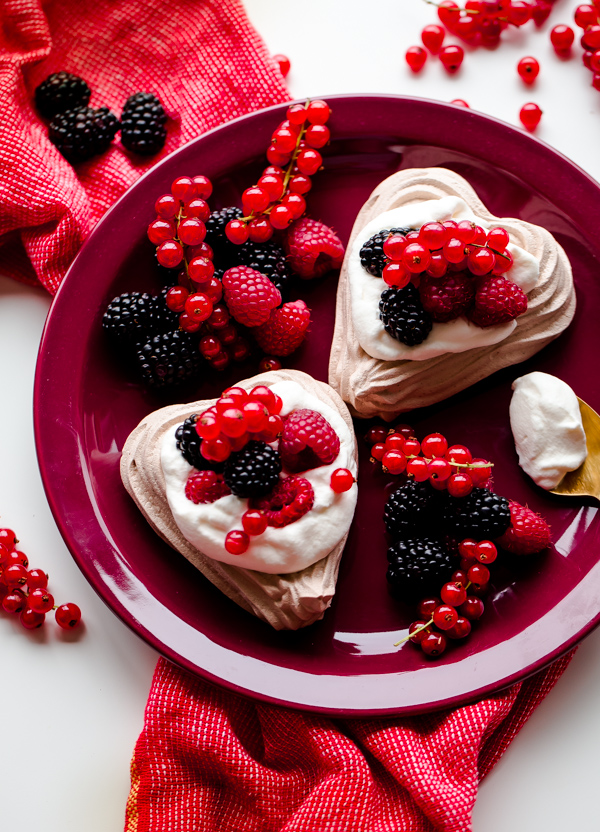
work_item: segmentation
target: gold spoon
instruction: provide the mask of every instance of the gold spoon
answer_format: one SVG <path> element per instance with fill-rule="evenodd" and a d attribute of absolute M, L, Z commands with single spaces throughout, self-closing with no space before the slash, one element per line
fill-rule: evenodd
<path fill-rule="evenodd" d="M 563 496 L 590 496 L 600 500 L 600 416 L 588 405 L 578 397 L 578 399 L 587 446 L 587 456 L 581 466 L 574 471 L 568 472 L 551 492 Z"/>

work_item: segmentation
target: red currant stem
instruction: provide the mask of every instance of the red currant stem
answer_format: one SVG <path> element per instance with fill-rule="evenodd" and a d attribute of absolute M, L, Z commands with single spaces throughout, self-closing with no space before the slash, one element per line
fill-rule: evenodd
<path fill-rule="evenodd" d="M 287 193 L 287 187 L 291 178 L 293 167 L 298 155 L 300 142 L 302 141 L 307 129 L 307 120 L 305 120 L 302 125 L 297 139 L 296 146 L 286 169 L 283 183 L 284 187 L 283 194 Z M 310 103 L 310 99 L 307 99 L 305 103 L 305 110 L 307 110 Z"/>
<path fill-rule="evenodd" d="M 470 10 L 459 8 L 459 15 L 470 15 L 468 16 L 480 14 L 481 12 L 474 10 Z M 426 4 L 435 6 L 437 8 L 441 8 L 443 4 L 436 2 L 433 0 L 423 0 Z M 497 19 L 502 19 L 501 17 Z"/>
<path fill-rule="evenodd" d="M 433 623 L 433 616 L 429 621 L 417 628 L 410 634 L 394 644 L 393 646 L 396 647 L 409 640 L 415 635 L 423 631 Z"/>

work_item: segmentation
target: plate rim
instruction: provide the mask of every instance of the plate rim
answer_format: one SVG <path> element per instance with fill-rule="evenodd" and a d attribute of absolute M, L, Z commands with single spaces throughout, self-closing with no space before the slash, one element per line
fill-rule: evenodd
<path fill-rule="evenodd" d="M 411 715 L 466 704 L 490 693 L 495 693 L 539 671 L 567 652 L 600 622 L 600 603 L 596 616 L 571 634 L 567 639 L 530 665 L 504 676 L 499 680 L 473 687 L 469 692 L 411 705 L 396 704 L 385 707 L 334 707 L 302 702 L 292 702 L 224 679 L 179 654 L 140 622 L 107 586 L 91 563 L 82 556 L 74 533 L 65 522 L 50 477 L 44 447 L 45 420 L 42 416 L 47 379 L 57 358 L 46 348 L 53 337 L 53 315 L 58 316 L 62 306 L 71 291 L 71 282 L 97 239 L 145 180 L 156 176 L 156 171 L 169 167 L 175 159 L 190 152 L 215 137 L 235 130 L 248 121 L 264 119 L 274 112 L 284 112 L 291 102 L 285 102 L 242 116 L 210 130 L 167 155 L 137 180 L 108 210 L 87 238 L 66 274 L 52 304 L 42 333 L 36 366 L 33 403 L 36 452 L 46 496 L 60 532 L 77 565 L 96 592 L 115 614 L 134 632 L 167 658 L 190 672 L 229 690 L 262 701 L 310 712 L 335 716 Z M 337 94 L 322 97 L 331 102 L 344 102 L 356 106 L 362 103 L 375 104 L 392 101 L 397 105 L 412 104 L 422 108 L 442 109 L 467 129 L 487 126 L 506 134 L 514 142 L 552 159 L 579 176 L 600 195 L 600 187 L 596 180 L 566 156 L 541 140 L 493 117 L 435 100 L 389 94 Z M 69 408 L 75 404 L 72 396 L 68 401 Z M 547 194 L 536 185 L 536 189 L 549 199 Z M 440 143 L 439 147 L 448 147 L 448 143 Z M 600 251 L 600 230 L 597 236 Z M 398 675 L 397 671 L 386 676 Z M 236 159 L 238 165 L 243 159 Z"/>

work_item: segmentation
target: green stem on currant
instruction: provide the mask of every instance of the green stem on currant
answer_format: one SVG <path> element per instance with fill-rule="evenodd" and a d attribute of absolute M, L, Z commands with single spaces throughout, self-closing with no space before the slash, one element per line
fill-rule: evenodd
<path fill-rule="evenodd" d="M 423 631 L 433 623 L 433 616 L 429 621 L 422 625 L 407 636 L 392 645 L 396 648 L 407 641 L 411 640 L 413 636 Z"/>

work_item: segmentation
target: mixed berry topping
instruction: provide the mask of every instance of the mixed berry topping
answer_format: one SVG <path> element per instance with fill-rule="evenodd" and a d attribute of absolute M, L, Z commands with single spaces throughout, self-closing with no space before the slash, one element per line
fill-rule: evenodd
<path fill-rule="evenodd" d="M 516 284 L 504 275 L 512 266 L 512 256 L 508 250 L 509 236 L 504 228 L 494 227 L 487 232 L 472 221 L 427 222 L 419 230 L 399 229 L 384 230 L 372 236 L 361 248 L 360 258 L 363 268 L 374 276 L 381 277 L 388 287 L 382 292 L 379 311 L 386 333 L 408 346 L 416 346 L 428 338 L 434 322 L 444 323 L 463 316 L 480 327 L 491 326 L 513 320 L 527 310 L 527 296 Z"/>
<path fill-rule="evenodd" d="M 127 293 L 112 300 L 104 315 L 103 328 L 132 355 L 141 380 L 158 389 L 200 379 L 203 369 L 225 370 L 232 362 L 245 362 L 257 349 L 267 354 L 268 360 L 289 355 L 304 341 L 310 322 L 310 311 L 303 300 L 286 301 L 294 278 L 314 278 L 341 266 L 345 248 L 333 231 L 321 222 L 304 216 L 311 179 L 323 162 L 318 149 L 329 143 L 329 106 L 323 101 L 289 105 L 286 119 L 274 132 L 267 156 L 269 163 L 255 185 L 246 189 L 241 196 L 242 207 L 227 206 L 213 210 L 209 204 L 214 186 L 205 175 L 177 177 L 169 192 L 158 197 L 155 204 L 156 216 L 148 225 L 148 238 L 155 247 L 157 270 L 165 289 L 158 298 L 145 293 Z M 151 144 L 164 130 L 161 103 L 148 92 L 130 97 L 126 108 L 129 120 L 122 119 L 122 143 L 136 142 L 140 153 L 144 142 Z M 191 361 L 189 348 L 198 353 Z M 190 336 L 172 338 L 173 332 Z M 180 346 L 184 354 L 176 355 Z"/>
<path fill-rule="evenodd" d="M 541 552 L 551 544 L 550 531 L 545 521 L 529 509 L 496 494 L 491 489 L 492 462 L 474 457 L 465 445 L 450 445 L 441 433 L 430 434 L 419 441 L 409 425 L 398 425 L 394 430 L 382 426 L 371 428 L 366 437 L 373 463 L 381 463 L 384 473 L 403 476 L 404 481 L 389 497 L 384 509 L 384 522 L 389 538 L 387 581 L 393 594 L 405 603 L 415 605 L 419 617 L 411 623 L 406 639 L 417 645 L 427 656 L 436 657 L 444 652 L 450 640 L 465 638 L 485 610 L 483 600 L 492 580 L 491 568 L 502 551 L 525 555 Z"/>
<path fill-rule="evenodd" d="M 322 466 L 334 463 L 340 452 L 340 438 L 323 414 L 308 408 L 301 408 L 281 417 L 283 402 L 270 386 L 258 385 L 248 391 L 241 387 L 228 387 L 213 406 L 198 414 L 192 414 L 175 431 L 176 447 L 192 468 L 185 485 L 185 496 L 195 504 L 212 503 L 229 494 L 248 501 L 248 507 L 241 517 L 242 528 L 229 531 L 224 541 L 224 548 L 231 554 L 242 554 L 248 550 L 253 537 L 263 534 L 268 527 L 281 528 L 297 521 L 313 508 L 315 496 L 311 482 L 300 474 Z M 331 472 L 330 485 L 333 492 L 340 495 L 350 490 L 356 482 L 352 472 L 345 468 L 337 468 Z"/>

